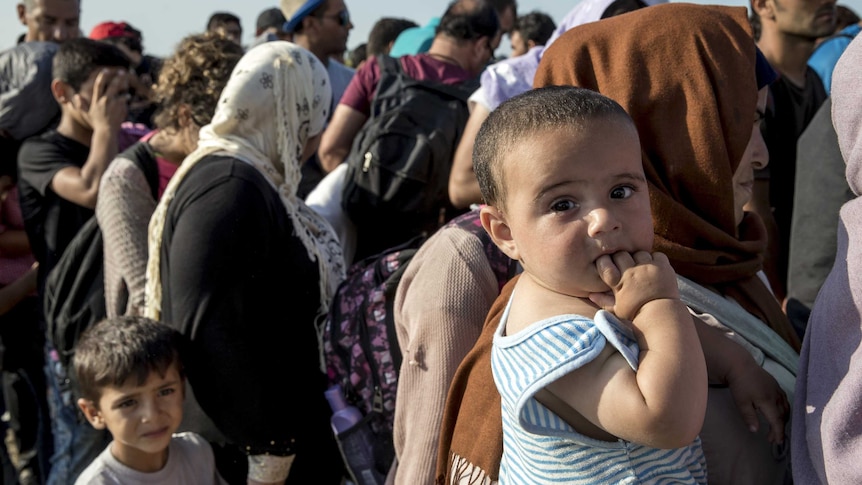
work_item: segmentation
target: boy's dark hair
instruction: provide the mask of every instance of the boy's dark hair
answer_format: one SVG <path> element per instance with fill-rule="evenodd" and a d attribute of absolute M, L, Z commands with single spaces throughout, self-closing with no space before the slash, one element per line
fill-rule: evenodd
<path fill-rule="evenodd" d="M 755 41 L 759 40 L 761 34 L 762 28 L 761 20 L 759 16 L 753 7 L 750 7 L 749 20 L 752 30 L 752 34 Z"/>
<path fill-rule="evenodd" d="M 231 13 L 227 12 L 214 12 L 209 18 L 207 24 L 206 30 L 209 31 L 215 30 L 217 27 L 225 25 L 231 23 L 236 23 L 241 25 L 240 19 L 235 15 Z"/>
<path fill-rule="evenodd" d="M 606 8 L 601 17 L 603 19 L 612 17 L 647 7 L 646 3 L 640 0 L 615 0 Z"/>
<path fill-rule="evenodd" d="M 483 37 L 495 38 L 500 29 L 499 17 L 493 5 L 486 0 L 454 0 L 448 7 L 435 31 L 435 35 L 443 34 L 458 41 L 471 41 Z"/>
<path fill-rule="evenodd" d="M 409 28 L 416 27 L 419 25 L 409 19 L 385 17 L 378 20 L 373 26 L 368 36 L 367 51 L 367 56 L 375 56 L 379 54 L 384 53 L 387 46 L 395 40 L 401 32 Z"/>
<path fill-rule="evenodd" d="M 542 12 L 537 11 L 533 11 L 522 16 L 517 19 L 512 31 L 518 31 L 525 44 L 528 41 L 532 41 L 538 46 L 543 46 L 553 33 L 556 28 L 556 24 L 550 16 Z"/>
<path fill-rule="evenodd" d="M 131 378 L 135 378 L 139 386 L 145 383 L 151 372 L 156 371 L 163 377 L 172 363 L 177 363 L 181 376 L 184 375 L 180 355 L 181 337 L 178 332 L 165 324 L 141 316 L 123 316 L 110 319 L 104 319 L 86 330 L 76 345 L 72 363 L 77 389 L 81 397 L 97 403 L 103 388 L 110 385 L 121 386 Z"/>
<path fill-rule="evenodd" d="M 107 43 L 86 38 L 78 38 L 68 40 L 62 44 L 53 59 L 52 69 L 53 79 L 57 79 L 69 85 L 76 93 L 95 70 L 109 67 L 130 68 L 130 60 L 115 46 Z"/>
<path fill-rule="evenodd" d="M 515 18 L 517 18 L 517 4 L 516 0 L 488 0 L 489 2 L 494 8 L 498 14 L 498 15 L 503 12 L 508 8 L 512 8 L 512 13 Z"/>
<path fill-rule="evenodd" d="M 590 120 L 618 117 L 634 124 L 626 111 L 615 101 L 597 92 L 588 89 L 570 86 L 550 86 L 530 90 L 509 99 L 498 106 L 483 123 L 476 137 L 473 152 L 473 166 L 485 203 L 502 207 L 504 203 L 502 161 L 503 155 L 511 151 L 513 147 L 538 133 L 558 129 L 577 130 Z"/>
<path fill-rule="evenodd" d="M 286 20 L 281 10 L 276 7 L 263 10 L 258 16 L 256 20 L 256 32 L 262 32 L 270 28 L 274 28 L 281 30 Z"/>
<path fill-rule="evenodd" d="M 859 15 L 854 11 L 845 5 L 836 5 L 836 26 L 835 31 L 836 33 L 851 25 L 858 23 L 860 19 Z"/>
<path fill-rule="evenodd" d="M 155 125 L 161 129 L 174 130 L 179 129 L 179 110 L 183 104 L 190 110 L 192 120 L 201 127 L 211 122 L 219 97 L 235 66 L 244 53 L 243 48 L 234 42 L 213 32 L 189 35 L 179 43 L 172 56 L 165 61 L 160 71 L 158 81 L 154 88 L 154 100 L 158 103 L 159 108 L 154 118 Z"/>
<path fill-rule="evenodd" d="M 355 69 L 359 66 L 359 64 L 367 59 L 367 43 L 363 43 L 348 52 L 347 59 L 347 64 L 351 67 Z"/>

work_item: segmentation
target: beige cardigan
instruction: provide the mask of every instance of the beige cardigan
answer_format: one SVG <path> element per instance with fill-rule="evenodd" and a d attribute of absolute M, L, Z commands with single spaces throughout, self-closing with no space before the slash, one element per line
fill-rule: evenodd
<path fill-rule="evenodd" d="M 394 426 L 394 442 L 398 463 L 393 477 L 396 484 L 429 485 L 434 484 L 440 425 L 451 380 L 462 359 L 473 346 L 481 331 L 487 313 L 499 292 L 499 283 L 489 265 L 481 240 L 473 233 L 457 226 L 445 226 L 426 241 L 411 261 L 398 287 L 394 304 L 394 315 L 398 340 L 404 357 L 399 377 Z"/>

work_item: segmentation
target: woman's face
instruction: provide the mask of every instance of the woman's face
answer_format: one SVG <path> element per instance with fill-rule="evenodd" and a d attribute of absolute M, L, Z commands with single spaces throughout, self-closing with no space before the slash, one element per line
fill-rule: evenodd
<path fill-rule="evenodd" d="M 769 157 L 767 148 L 761 133 L 760 125 L 765 113 L 767 99 L 768 87 L 764 87 L 758 93 L 756 108 L 753 114 L 753 122 L 751 136 L 741 160 L 733 176 L 733 187 L 735 218 L 736 225 L 741 224 L 744 214 L 743 208 L 751 200 L 754 181 L 754 170 L 765 168 L 768 163 Z"/>

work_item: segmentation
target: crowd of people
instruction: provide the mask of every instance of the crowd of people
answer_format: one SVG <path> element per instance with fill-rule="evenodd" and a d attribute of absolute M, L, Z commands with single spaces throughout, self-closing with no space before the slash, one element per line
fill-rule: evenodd
<path fill-rule="evenodd" d="M 15 10 L 26 30 L 16 46 L 0 53 L 0 412 L 2 485 L 165 483 L 372 484 L 346 465 L 324 392 L 331 386 L 322 363 L 324 323 L 348 270 L 388 247 L 422 238 L 398 285 L 391 310 L 401 354 L 393 427 L 394 460 L 387 464 L 386 484 L 602 483 L 823 484 L 862 483 L 862 428 L 858 423 L 862 378 L 853 365 L 862 349 L 862 285 L 856 272 L 862 131 L 862 19 L 834 1 L 752 0 L 748 8 L 648 0 L 574 0 L 567 16 L 519 12 L 516 0 L 451 0 L 431 19 L 381 17 L 354 50 L 346 47 L 353 25 L 346 0 L 288 0 L 259 12 L 251 45 L 242 45 L 242 20 L 229 11 L 214 12 L 164 58 L 148 55 L 133 19 L 100 21 L 89 33 L 80 31 L 81 0 L 20 0 Z M 365 126 L 377 116 L 391 58 L 412 80 L 472 88 L 444 172 L 447 199 L 422 226 L 394 228 L 385 217 L 358 225 L 344 209 L 343 190 Z M 99 319 L 81 333 L 70 356 L 56 343 L 44 308 L 64 255 L 93 223 L 101 231 Z M 506 39 L 512 45 L 509 57 L 495 54 Z"/>

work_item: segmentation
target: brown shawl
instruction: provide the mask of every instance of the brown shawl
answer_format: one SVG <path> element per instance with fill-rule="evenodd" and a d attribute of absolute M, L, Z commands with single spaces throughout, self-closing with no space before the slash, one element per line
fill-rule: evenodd
<path fill-rule="evenodd" d="M 655 230 L 655 249 L 666 253 L 677 273 L 732 298 L 759 318 L 798 351 L 801 344 L 774 296 L 758 277 L 766 247 L 766 231 L 760 218 L 749 212 L 735 235 L 732 177 L 749 141 L 756 102 L 755 47 L 744 7 L 726 7 L 675 3 L 656 6 L 572 29 L 544 52 L 533 86 L 573 85 L 596 90 L 618 101 L 634 119 L 640 135 L 645 172 L 648 179 Z"/>

